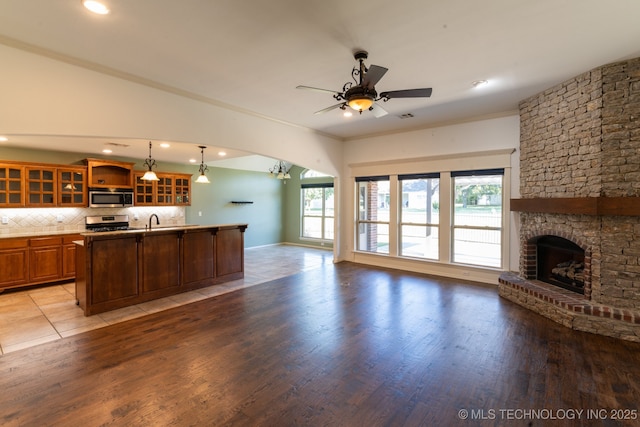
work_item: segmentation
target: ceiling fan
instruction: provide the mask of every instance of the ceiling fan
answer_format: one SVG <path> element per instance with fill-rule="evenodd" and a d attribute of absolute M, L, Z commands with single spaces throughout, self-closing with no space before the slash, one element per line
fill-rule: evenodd
<path fill-rule="evenodd" d="M 334 98 L 341 102 L 316 112 L 313 114 L 319 114 L 327 112 L 337 108 L 344 110 L 349 107 L 357 111 L 361 114 L 365 110 L 372 111 L 375 117 L 382 117 L 388 113 L 376 102 L 382 100 L 385 102 L 393 98 L 407 98 L 430 97 L 432 92 L 432 88 L 428 88 L 401 90 L 381 92 L 379 96 L 375 89 L 375 86 L 389 69 L 375 65 L 371 65 L 368 69 L 363 62 L 368 56 L 368 52 L 364 51 L 356 51 L 354 55 L 355 60 L 359 62 L 358 66 L 353 68 L 352 73 L 352 77 L 355 83 L 348 81 L 343 87 L 341 92 L 332 90 L 324 89 L 301 85 L 297 86 L 298 89 L 302 89 L 332 93 Z"/>

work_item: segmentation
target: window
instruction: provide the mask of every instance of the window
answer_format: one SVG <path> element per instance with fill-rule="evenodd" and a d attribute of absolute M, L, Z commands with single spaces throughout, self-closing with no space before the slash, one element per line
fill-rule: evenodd
<path fill-rule="evenodd" d="M 439 256 L 438 248 L 439 244 L 439 173 L 424 174 L 399 175 L 398 178 L 401 191 L 400 224 L 399 236 L 400 240 L 399 255 L 437 260 Z"/>
<path fill-rule="evenodd" d="M 302 209 L 302 237 L 306 238 L 326 240 L 333 240 L 334 224 L 334 189 L 332 183 L 321 183 L 317 184 L 301 184 L 303 208 Z"/>
<path fill-rule="evenodd" d="M 378 176 L 376 177 L 360 177 L 356 178 L 358 200 L 357 233 L 357 249 L 363 251 L 389 254 L 389 227 L 390 209 L 389 205 L 390 199 L 390 193 L 389 176 Z"/>
<path fill-rule="evenodd" d="M 453 210 L 453 234 L 452 261 L 462 263 L 493 267 L 501 267 L 502 217 L 503 169 L 451 172 L 454 209 Z"/>
<path fill-rule="evenodd" d="M 305 169 L 300 175 L 301 179 L 315 178 L 320 177 L 330 177 L 330 175 L 324 174 L 324 173 L 309 169 Z"/>

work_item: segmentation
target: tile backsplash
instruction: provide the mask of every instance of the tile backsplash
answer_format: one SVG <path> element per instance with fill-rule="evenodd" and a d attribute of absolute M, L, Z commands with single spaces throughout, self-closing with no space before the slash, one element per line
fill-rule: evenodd
<path fill-rule="evenodd" d="M 185 225 L 185 207 L 173 206 L 162 207 L 155 206 L 147 207 L 115 208 L 34 208 L 0 209 L 0 235 L 5 237 L 15 234 L 45 234 L 49 232 L 85 232 L 85 216 L 125 214 L 129 216 L 130 225 L 134 227 L 144 227 L 148 222 L 151 214 L 157 214 L 161 225 Z"/>

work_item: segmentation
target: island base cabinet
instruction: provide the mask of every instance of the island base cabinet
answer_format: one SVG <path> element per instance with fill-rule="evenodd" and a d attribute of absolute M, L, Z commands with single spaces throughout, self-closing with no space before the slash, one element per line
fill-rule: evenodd
<path fill-rule="evenodd" d="M 164 229 L 85 234 L 84 240 L 76 243 L 76 297 L 86 316 L 132 305 L 244 277 L 244 231 L 248 226 L 244 225 L 204 226 Z"/>
<path fill-rule="evenodd" d="M 187 287 L 196 286 L 207 281 L 211 282 L 214 278 L 214 254 L 213 250 L 214 240 L 214 234 L 210 231 L 201 231 L 203 232 L 185 233 L 183 237 L 183 248 L 184 252 L 183 261 L 183 272 L 182 279 L 183 285 Z"/>
<path fill-rule="evenodd" d="M 231 280 L 239 274 L 243 274 L 244 267 L 243 250 L 244 245 L 243 238 L 243 231 L 236 228 L 234 229 L 221 229 L 216 233 L 215 244 L 215 269 L 217 278 L 229 277 Z M 242 256 L 237 256 L 238 253 Z"/>
<path fill-rule="evenodd" d="M 86 316 L 135 304 L 138 296 L 138 239 L 134 236 L 120 238 L 104 239 L 85 239 L 82 245 L 78 245 L 76 249 L 76 297 Z"/>
<path fill-rule="evenodd" d="M 171 233 L 167 234 L 147 235 L 141 239 L 142 249 L 142 277 L 141 279 L 143 295 L 156 294 L 159 296 L 175 293 L 171 289 L 180 286 L 180 235 L 176 233 Z"/>

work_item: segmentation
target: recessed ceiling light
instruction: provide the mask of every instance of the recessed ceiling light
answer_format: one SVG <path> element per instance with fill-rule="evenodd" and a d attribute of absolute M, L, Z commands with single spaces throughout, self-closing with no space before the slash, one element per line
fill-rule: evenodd
<path fill-rule="evenodd" d="M 103 149 L 102 152 L 108 154 L 112 153 L 112 150 L 110 149 Z"/>
<path fill-rule="evenodd" d="M 346 117 L 351 117 L 353 115 L 351 111 L 347 111 L 345 110 L 343 114 L 345 118 Z"/>
<path fill-rule="evenodd" d="M 83 0 L 82 2 L 85 8 L 92 12 L 97 14 L 104 15 L 108 14 L 110 11 L 108 7 L 104 4 L 98 1 L 94 0 Z"/>
<path fill-rule="evenodd" d="M 170 144 L 168 143 L 162 143 L 161 142 L 160 147 L 165 148 L 169 148 L 170 146 Z"/>
<path fill-rule="evenodd" d="M 8 138 L 4 136 L 0 136 L 0 142 L 7 142 L 8 140 Z"/>
<path fill-rule="evenodd" d="M 192 163 L 196 163 L 197 161 L 197 160 L 192 158 L 188 160 L 190 161 L 188 162 Z"/>
<path fill-rule="evenodd" d="M 472 86 L 475 88 L 485 86 L 489 83 L 488 80 L 476 80 L 472 82 Z"/>
<path fill-rule="evenodd" d="M 222 157 L 226 156 L 227 153 L 223 151 L 220 151 L 219 150 L 218 155 Z"/>

